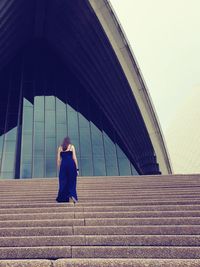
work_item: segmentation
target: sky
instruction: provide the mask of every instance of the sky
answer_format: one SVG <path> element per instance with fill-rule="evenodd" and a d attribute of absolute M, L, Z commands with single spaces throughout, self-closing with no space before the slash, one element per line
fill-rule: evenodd
<path fill-rule="evenodd" d="M 138 62 L 149 91 L 164 134 L 170 127 L 176 114 L 180 109 L 183 104 L 194 90 L 200 90 L 200 17 L 199 13 L 200 7 L 200 0 L 110 0 L 113 7 L 126 34 L 135 56 Z"/>

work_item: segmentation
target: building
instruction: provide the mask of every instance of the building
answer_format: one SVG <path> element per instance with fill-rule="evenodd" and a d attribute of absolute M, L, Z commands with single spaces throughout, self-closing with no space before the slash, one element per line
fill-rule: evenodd
<path fill-rule="evenodd" d="M 0 6 L 1 23 L 0 38 L 0 57 L 1 61 L 0 72 L 0 148 L 1 178 L 55 177 L 57 173 L 55 160 L 57 147 L 65 136 L 69 135 L 76 146 L 81 175 L 123 175 L 171 173 L 171 168 L 162 133 L 147 89 L 136 61 L 124 34 L 110 4 L 107 0 L 76 0 L 70 1 L 62 0 L 58 1 L 52 0 L 4 0 Z"/>

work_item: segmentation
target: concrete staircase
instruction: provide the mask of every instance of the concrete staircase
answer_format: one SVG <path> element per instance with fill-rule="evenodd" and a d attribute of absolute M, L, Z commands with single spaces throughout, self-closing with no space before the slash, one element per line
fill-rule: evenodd
<path fill-rule="evenodd" d="M 108 177 L 80 177 L 78 181 L 78 187 L 79 203 L 75 205 L 71 203 L 55 203 L 58 184 L 57 179 L 2 180 L 0 182 L 0 267 L 8 266 L 47 267 L 76 267 L 132 267 L 155 267 L 159 266 L 170 267 L 200 266 L 200 175 L 192 175 L 188 176 L 180 175 L 169 176 Z"/>

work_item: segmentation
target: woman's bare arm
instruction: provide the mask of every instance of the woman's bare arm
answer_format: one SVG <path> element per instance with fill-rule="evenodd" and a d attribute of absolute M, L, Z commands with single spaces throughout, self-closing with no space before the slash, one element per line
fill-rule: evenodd
<path fill-rule="evenodd" d="M 57 166 L 60 167 L 61 159 L 60 155 L 61 149 L 60 145 L 57 152 Z"/>
<path fill-rule="evenodd" d="M 76 165 L 77 170 L 78 168 L 78 163 L 76 155 L 75 147 L 72 145 L 71 149 L 72 147 L 72 157 Z"/>

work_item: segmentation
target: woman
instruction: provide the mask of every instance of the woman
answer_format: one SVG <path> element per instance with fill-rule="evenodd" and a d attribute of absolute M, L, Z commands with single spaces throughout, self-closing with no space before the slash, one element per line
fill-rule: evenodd
<path fill-rule="evenodd" d="M 56 197 L 57 202 L 72 202 L 76 203 L 78 201 L 77 194 L 76 190 L 77 176 L 79 170 L 78 168 L 78 164 L 76 155 L 75 148 L 71 143 L 69 137 L 65 137 L 62 144 L 58 149 L 57 158 L 57 165 L 59 169 L 59 190 L 57 198 Z"/>

